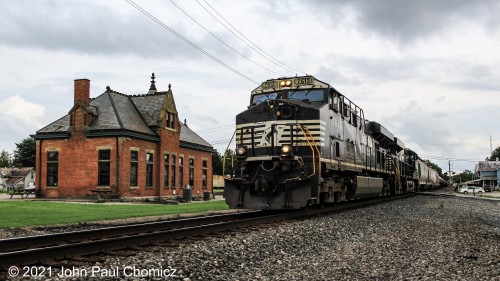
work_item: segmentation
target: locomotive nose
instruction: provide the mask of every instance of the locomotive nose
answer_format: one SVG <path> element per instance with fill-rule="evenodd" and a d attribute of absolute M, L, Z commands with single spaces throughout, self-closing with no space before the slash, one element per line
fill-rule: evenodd
<path fill-rule="evenodd" d="M 292 119 L 293 111 L 293 110 L 290 104 L 289 104 L 285 101 L 280 101 L 276 100 L 271 104 L 270 104 L 269 108 L 270 110 L 273 114 L 276 120 L 283 120 Z"/>

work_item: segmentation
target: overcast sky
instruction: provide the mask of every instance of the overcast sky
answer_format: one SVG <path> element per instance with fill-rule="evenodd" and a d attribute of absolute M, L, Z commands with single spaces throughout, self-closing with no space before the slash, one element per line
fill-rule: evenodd
<path fill-rule="evenodd" d="M 474 161 L 483 160 L 490 155 L 490 135 L 494 148 L 500 146 L 500 0 L 482 0 L 375 1 L 367 0 L 336 1 L 332 0 L 246 1 L 214 0 L 133 1 L 162 24 L 153 21 L 130 3 L 121 0 L 99 1 L 34 1 L 8 0 L 0 2 L 0 150 L 13 151 L 17 142 L 68 113 L 73 103 L 73 79 L 85 78 L 91 79 L 91 98 L 102 94 L 108 84 L 113 90 L 127 94 L 144 94 L 149 90 L 151 72 L 155 72 L 158 90 L 165 90 L 171 84 L 180 118 L 219 150 L 223 151 L 234 130 L 234 116 L 247 108 L 251 90 L 267 79 L 306 73 L 331 84 L 363 109 L 366 118 L 380 123 L 424 158 L 435 162 L 444 170 L 448 170 L 447 159 L 453 159 L 454 170 L 474 169 Z M 202 50 L 204 54 L 170 32 L 169 28 Z M 220 22 L 237 29 L 230 32 Z M 254 44 L 242 44 L 246 37 Z"/>

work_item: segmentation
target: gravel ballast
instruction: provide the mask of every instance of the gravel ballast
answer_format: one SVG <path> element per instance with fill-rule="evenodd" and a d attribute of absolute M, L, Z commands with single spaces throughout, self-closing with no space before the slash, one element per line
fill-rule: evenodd
<path fill-rule="evenodd" d="M 166 272 L 175 270 L 174 276 L 161 276 L 158 280 L 354 280 L 500 280 L 500 201 L 473 200 L 461 198 L 451 198 L 424 196 L 414 197 L 349 211 L 311 218 L 291 221 L 244 233 L 236 233 L 220 238 L 208 238 L 197 241 L 183 241 L 179 247 L 147 247 L 132 257 L 107 256 L 104 263 L 81 264 L 77 269 L 87 269 L 86 276 L 79 278 L 73 274 L 64 279 L 53 276 L 52 280 L 88 280 L 92 269 L 101 271 L 94 277 L 101 277 L 103 272 L 117 269 L 118 278 L 111 277 L 106 279 L 152 280 L 154 273 L 146 270 L 155 269 Z M 125 277 L 124 267 L 139 269 L 146 275 Z"/>

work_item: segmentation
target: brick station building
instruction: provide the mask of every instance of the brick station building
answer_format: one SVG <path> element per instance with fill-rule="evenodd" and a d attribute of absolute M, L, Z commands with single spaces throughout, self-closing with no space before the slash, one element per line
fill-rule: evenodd
<path fill-rule="evenodd" d="M 194 197 L 212 191 L 212 146 L 191 130 L 186 124 L 179 120 L 170 84 L 167 91 L 157 91 L 153 74 L 150 89 L 146 95 L 127 95 L 114 91 L 108 86 L 105 92 L 96 98 L 90 99 L 90 79 L 79 79 L 74 81 L 74 104 L 67 115 L 39 130 L 32 136 L 36 141 L 36 178 L 37 194 L 42 197 L 83 197 L 97 191 L 106 190 L 123 198 L 181 195 L 188 184 Z"/>

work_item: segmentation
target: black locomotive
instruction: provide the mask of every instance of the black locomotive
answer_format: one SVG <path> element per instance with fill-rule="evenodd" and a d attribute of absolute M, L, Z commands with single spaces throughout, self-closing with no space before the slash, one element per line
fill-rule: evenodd
<path fill-rule="evenodd" d="M 230 208 L 267 209 L 297 209 L 316 204 L 323 204 L 360 198 L 386 196 L 410 192 L 427 187 L 436 187 L 439 183 L 439 177 L 436 172 L 425 165 L 414 151 L 405 148 L 405 144 L 380 124 L 366 119 L 362 109 L 329 85 L 311 76 L 303 76 L 268 80 L 252 91 L 249 108 L 236 116 L 236 144 L 232 175 L 225 179 L 224 197 Z"/>

